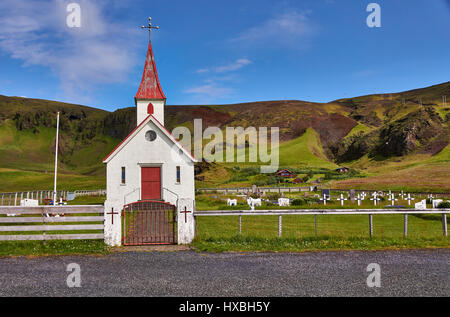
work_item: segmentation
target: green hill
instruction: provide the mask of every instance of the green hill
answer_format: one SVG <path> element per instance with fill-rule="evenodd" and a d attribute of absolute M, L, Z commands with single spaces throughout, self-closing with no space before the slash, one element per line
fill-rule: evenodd
<path fill-rule="evenodd" d="M 415 188 L 438 188 L 427 183 L 427 173 L 433 177 L 433 182 L 442 189 L 450 190 L 450 154 L 448 148 L 450 141 L 450 106 L 442 105 L 442 95 L 450 95 L 450 81 L 439 85 L 398 93 L 371 95 L 337 100 L 327 103 L 317 103 L 295 100 L 258 102 L 228 105 L 182 106 L 166 106 L 165 120 L 167 128 L 171 130 L 177 126 L 185 126 L 193 131 L 193 118 L 203 118 L 203 129 L 209 126 L 218 126 L 223 132 L 226 127 L 280 127 L 280 165 L 293 168 L 332 169 L 344 165 L 361 171 L 367 177 L 355 179 L 363 186 L 382 187 L 393 174 L 398 181 L 393 187 L 411 186 Z M 0 191 L 47 189 L 52 187 L 53 177 L 56 113 L 60 110 L 59 179 L 60 188 L 79 189 L 105 187 L 105 169 L 101 161 L 136 125 L 135 107 L 110 112 L 90 107 L 53 101 L 0 96 Z M 214 165 L 217 179 L 208 174 L 205 168 L 198 168 L 198 174 L 206 176 L 208 183 L 198 185 L 217 185 L 227 182 L 226 177 L 233 178 L 232 167 L 249 165 L 244 163 Z M 334 181 L 333 186 L 357 186 L 349 180 Z M 410 170 L 417 175 L 417 182 L 401 175 L 411 175 Z"/>

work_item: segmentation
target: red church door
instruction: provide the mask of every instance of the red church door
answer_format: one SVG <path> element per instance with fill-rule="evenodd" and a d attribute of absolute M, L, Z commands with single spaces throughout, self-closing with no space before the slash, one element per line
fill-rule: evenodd
<path fill-rule="evenodd" d="M 144 200 L 157 199 L 161 199 L 161 167 L 141 167 L 141 199 Z"/>

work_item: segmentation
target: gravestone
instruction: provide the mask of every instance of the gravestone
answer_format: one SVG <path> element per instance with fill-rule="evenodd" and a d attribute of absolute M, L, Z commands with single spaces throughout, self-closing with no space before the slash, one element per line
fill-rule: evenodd
<path fill-rule="evenodd" d="M 354 202 L 356 198 L 355 190 L 354 189 L 350 189 L 349 196 L 350 194 L 350 200 Z"/>
<path fill-rule="evenodd" d="M 341 202 L 341 206 L 344 206 L 344 201 L 348 199 L 346 197 L 345 199 L 343 195 L 341 192 L 340 196 L 341 197 L 336 199 Z"/>
<path fill-rule="evenodd" d="M 288 206 L 290 205 L 290 201 L 289 198 L 279 198 L 278 201 L 278 205 L 281 206 Z"/>
<path fill-rule="evenodd" d="M 321 192 L 321 197 L 324 197 L 324 194 L 329 201 L 330 198 L 330 189 L 322 189 Z"/>
<path fill-rule="evenodd" d="M 415 203 L 415 209 L 424 209 L 428 208 L 426 206 L 426 200 L 423 200 L 417 203 Z"/>
<path fill-rule="evenodd" d="M 67 197 L 67 201 L 71 201 L 75 199 L 75 192 L 68 192 Z"/>
<path fill-rule="evenodd" d="M 30 199 L 24 199 L 20 201 L 20 206 L 32 207 L 36 207 L 39 206 L 39 202 L 38 200 Z"/>
<path fill-rule="evenodd" d="M 257 206 L 261 206 L 262 204 L 262 202 L 260 198 L 256 199 L 255 199 L 251 197 L 250 196 L 247 200 L 247 204 L 250 206 L 251 210 L 254 210 L 254 207 Z"/>
<path fill-rule="evenodd" d="M 432 208 L 438 208 L 438 205 L 442 202 L 444 201 L 441 199 L 433 199 L 432 202 Z"/>

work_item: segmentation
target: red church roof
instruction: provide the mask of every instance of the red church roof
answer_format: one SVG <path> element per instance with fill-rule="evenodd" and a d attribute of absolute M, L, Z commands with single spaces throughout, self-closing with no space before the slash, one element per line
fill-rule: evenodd
<path fill-rule="evenodd" d="M 149 42 L 148 51 L 143 74 L 140 86 L 138 91 L 135 97 L 135 100 L 140 99 L 166 99 L 160 84 L 157 73 L 151 42 Z"/>

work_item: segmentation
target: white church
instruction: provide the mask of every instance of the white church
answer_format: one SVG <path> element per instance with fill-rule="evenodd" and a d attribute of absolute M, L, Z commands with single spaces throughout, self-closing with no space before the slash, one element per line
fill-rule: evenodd
<path fill-rule="evenodd" d="M 158 78 L 151 42 L 150 40 L 148 48 L 142 79 L 135 98 L 135 104 L 137 108 L 137 126 L 102 162 L 106 164 L 107 176 L 107 199 L 105 203 L 105 242 L 110 245 L 121 245 L 121 227 L 120 214 L 125 205 L 136 202 L 145 201 L 159 201 L 177 206 L 179 210 L 183 209 L 192 211 L 190 214 L 179 215 L 178 218 L 183 218 L 183 223 L 187 223 L 186 218 L 193 222 L 193 210 L 195 197 L 194 170 L 194 163 L 198 161 L 190 152 L 184 148 L 164 126 L 164 111 L 166 99 Z M 187 238 L 183 232 L 183 226 L 178 224 L 178 243 L 189 243 L 193 236 L 192 231 Z M 189 224 L 188 232 L 193 230 L 193 224 Z M 152 27 L 149 23 L 150 32 Z"/>

